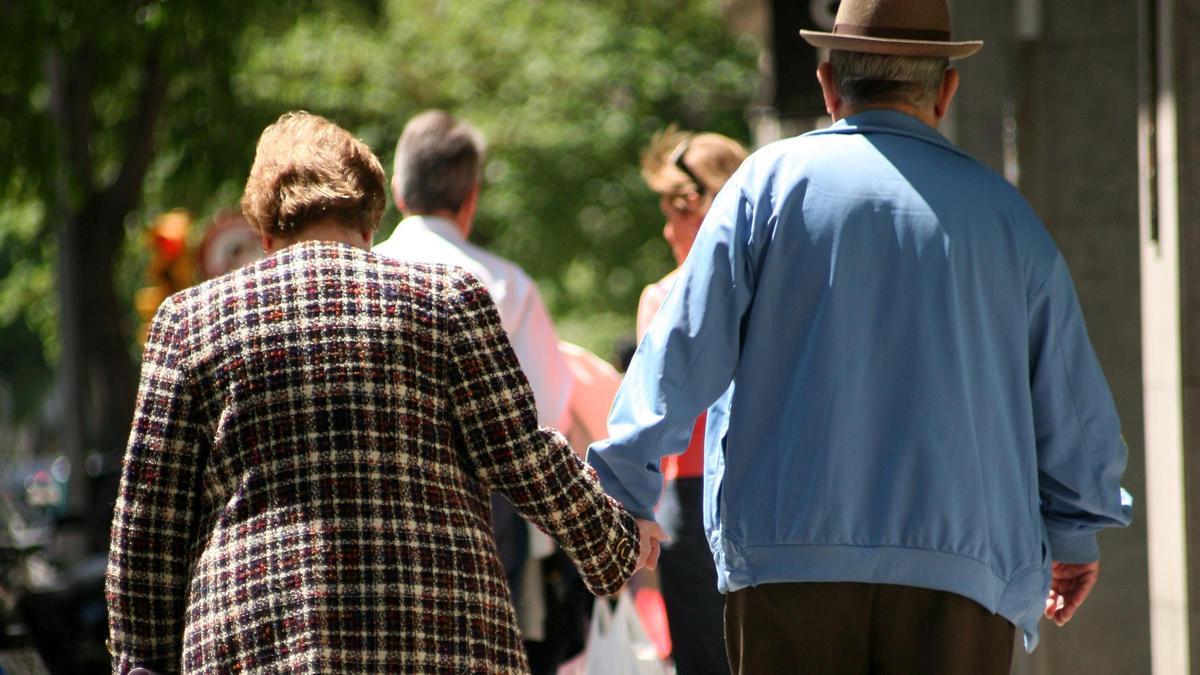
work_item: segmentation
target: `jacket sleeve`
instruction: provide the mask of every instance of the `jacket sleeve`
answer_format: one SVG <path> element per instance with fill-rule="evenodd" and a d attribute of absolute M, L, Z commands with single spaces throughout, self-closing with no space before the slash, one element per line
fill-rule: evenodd
<path fill-rule="evenodd" d="M 450 397 L 454 418 L 478 477 L 490 488 L 503 494 L 525 517 L 555 539 L 576 564 L 590 590 L 599 596 L 617 592 L 634 572 L 639 552 L 637 523 L 619 504 L 604 494 L 592 470 L 580 460 L 560 434 L 552 429 L 539 429 L 533 395 L 508 340 L 491 297 L 477 279 L 467 273 L 455 271 L 449 318 L 450 348 L 448 358 Z"/>
<path fill-rule="evenodd" d="M 1077 298 L 1064 261 L 1058 255 L 1045 282 L 1030 295 L 1030 376 L 1038 462 L 1039 489 L 1042 515 L 1054 561 L 1078 563 L 1091 562 L 1100 558 L 1095 534 L 1103 527 L 1127 526 L 1131 519 L 1131 498 L 1120 485 L 1127 454 L 1115 405 L 1098 361 L 1088 338 Z"/>
<path fill-rule="evenodd" d="M 640 342 L 614 402 L 608 424 L 609 438 L 592 444 L 586 459 L 597 471 L 604 488 L 636 516 L 650 520 L 662 489 L 661 458 L 687 448 L 698 415 L 730 389 L 740 355 L 742 324 L 754 295 L 754 261 L 770 225 L 768 209 L 756 209 L 739 187 L 739 171 L 721 190 L 709 211 L 683 267 Z"/>
<path fill-rule="evenodd" d="M 173 299 L 168 299 L 154 317 L 145 348 L 138 396 L 114 513 L 106 583 L 106 594 L 113 672 L 124 673 L 137 665 L 164 672 L 176 672 L 180 666 L 184 616 L 199 495 L 197 485 L 205 442 L 198 420 L 199 402 L 193 397 L 182 367 L 183 351 L 180 321 L 173 310 Z"/>

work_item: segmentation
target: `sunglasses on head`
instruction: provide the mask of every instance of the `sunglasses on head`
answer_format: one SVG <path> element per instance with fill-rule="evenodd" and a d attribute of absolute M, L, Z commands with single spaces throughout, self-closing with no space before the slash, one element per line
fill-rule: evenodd
<path fill-rule="evenodd" d="M 685 155 L 690 146 L 690 139 L 682 142 L 676 150 L 672 153 L 671 162 L 695 184 L 697 193 L 700 197 L 704 197 L 706 193 L 706 189 L 705 185 L 693 171 L 688 166 L 685 161 Z"/>

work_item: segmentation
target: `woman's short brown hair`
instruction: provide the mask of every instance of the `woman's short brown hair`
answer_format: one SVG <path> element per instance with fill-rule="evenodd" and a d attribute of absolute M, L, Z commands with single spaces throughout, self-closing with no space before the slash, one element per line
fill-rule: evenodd
<path fill-rule="evenodd" d="M 264 130 L 259 139 L 254 160 L 241 201 L 242 210 L 250 224 L 261 233 L 281 237 L 293 237 L 306 226 L 321 219 L 332 218 L 349 227 L 373 231 L 378 228 L 386 205 L 385 175 L 379 161 L 365 144 L 334 123 L 318 115 L 298 111 L 285 114 Z"/>

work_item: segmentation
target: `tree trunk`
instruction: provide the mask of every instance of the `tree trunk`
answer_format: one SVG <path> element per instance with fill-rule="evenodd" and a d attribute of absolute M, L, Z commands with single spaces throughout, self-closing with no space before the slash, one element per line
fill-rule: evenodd
<path fill-rule="evenodd" d="M 108 516 L 115 494 L 92 494 L 92 484 L 84 470 L 88 453 L 122 451 L 128 433 L 136 392 L 133 366 L 129 352 L 128 308 L 119 299 L 114 286 L 114 273 L 125 231 L 124 219 L 140 202 L 143 181 L 153 155 L 153 135 L 165 101 L 166 83 L 159 64 L 157 48 L 148 49 L 142 67 L 142 85 L 119 173 L 112 183 L 99 189 L 95 186 L 90 153 L 92 141 L 90 114 L 79 112 L 92 110 L 92 83 L 86 46 L 69 55 L 51 55 L 48 66 L 52 110 L 60 130 L 57 228 L 61 356 L 59 366 L 59 449 L 70 461 L 74 471 L 69 486 L 68 506 L 73 513 L 85 516 L 92 545 L 99 548 L 107 544 Z"/>
<path fill-rule="evenodd" d="M 85 473 L 87 457 L 94 452 L 121 452 L 128 434 L 135 397 L 134 371 L 129 352 L 128 310 L 119 300 L 112 282 L 120 238 L 112 234 L 124 232 L 124 214 L 107 213 L 92 201 L 70 218 L 68 226 L 59 231 L 59 291 L 63 309 L 61 320 L 62 358 L 60 366 L 64 418 L 60 430 L 65 451 L 75 469 L 69 496 L 72 513 L 82 516 L 87 548 L 100 551 L 107 547 L 112 503 L 116 496 L 115 480 L 99 480 Z"/>
<path fill-rule="evenodd" d="M 78 229 L 71 218 L 60 177 L 58 215 L 60 225 L 57 230 L 57 283 L 60 318 L 59 325 L 60 356 L 57 369 L 58 421 L 58 451 L 68 459 L 72 468 L 72 477 L 68 484 L 68 511 L 77 514 L 86 512 L 88 500 L 83 466 L 86 446 L 87 408 L 85 399 L 87 366 L 83 344 L 84 339 L 83 292 L 81 254 L 78 242 Z"/>

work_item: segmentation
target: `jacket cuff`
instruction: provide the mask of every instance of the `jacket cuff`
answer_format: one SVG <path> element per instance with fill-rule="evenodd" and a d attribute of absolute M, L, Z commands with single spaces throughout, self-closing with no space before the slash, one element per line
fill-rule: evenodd
<path fill-rule="evenodd" d="M 591 468 L 604 491 L 614 499 L 621 507 L 635 518 L 645 520 L 654 520 L 653 504 L 649 509 L 639 507 L 631 492 L 623 485 L 609 466 L 605 458 L 589 448 L 585 461 Z"/>
<path fill-rule="evenodd" d="M 1069 532 L 1049 530 L 1048 535 L 1052 560 L 1056 562 L 1071 563 L 1088 563 L 1097 561 L 1101 557 L 1095 532 Z"/>
<path fill-rule="evenodd" d="M 640 539 L 639 530 L 635 518 L 623 509 L 618 509 L 619 519 L 618 535 L 610 550 L 612 557 L 609 566 L 609 573 L 595 583 L 588 583 L 589 589 L 596 596 L 609 596 L 617 594 L 628 582 L 635 572 L 638 559 L 640 555 Z"/>

